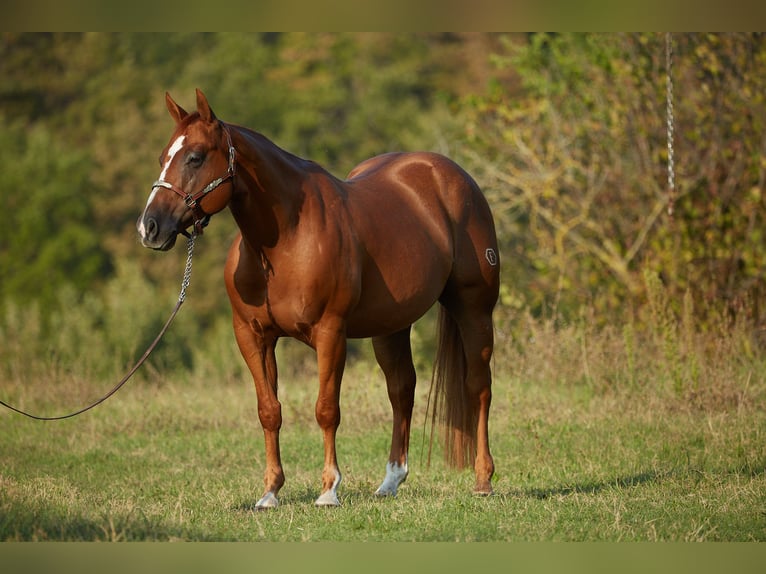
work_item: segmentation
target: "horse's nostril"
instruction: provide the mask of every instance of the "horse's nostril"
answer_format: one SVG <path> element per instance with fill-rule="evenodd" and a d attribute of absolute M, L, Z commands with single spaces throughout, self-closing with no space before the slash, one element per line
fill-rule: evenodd
<path fill-rule="evenodd" d="M 159 227 L 156 220 L 153 218 L 148 218 L 146 221 L 146 238 L 150 240 L 155 239 L 159 231 Z"/>

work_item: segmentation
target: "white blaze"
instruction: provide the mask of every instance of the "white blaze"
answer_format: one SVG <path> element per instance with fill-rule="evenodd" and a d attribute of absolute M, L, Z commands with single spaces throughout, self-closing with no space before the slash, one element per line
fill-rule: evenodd
<path fill-rule="evenodd" d="M 186 135 L 181 135 L 173 142 L 168 151 L 168 156 L 159 177 L 159 181 L 163 181 L 172 162 L 176 154 L 182 149 Z M 139 224 L 139 232 L 142 237 L 145 237 L 144 217 L 149 206 L 153 201 L 160 188 L 158 187 L 154 187 L 148 199 Z"/>
<path fill-rule="evenodd" d="M 169 149 L 168 153 L 168 157 L 160 175 L 158 180 L 163 181 L 170 166 L 174 157 L 183 146 L 184 141 L 186 136 L 182 135 L 177 138 L 173 143 Z"/>

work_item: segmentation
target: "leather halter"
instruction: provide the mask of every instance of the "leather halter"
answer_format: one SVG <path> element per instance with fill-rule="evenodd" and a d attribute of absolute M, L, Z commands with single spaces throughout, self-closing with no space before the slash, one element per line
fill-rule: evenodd
<path fill-rule="evenodd" d="M 186 205 L 193 213 L 195 219 L 193 224 L 196 235 L 202 235 L 204 227 L 206 227 L 209 222 L 211 215 L 204 212 L 199 202 L 208 194 L 225 182 L 234 178 L 236 153 L 232 143 L 229 131 L 224 122 L 219 122 L 226 136 L 229 156 L 227 173 L 223 176 L 213 180 L 200 191 L 195 194 L 188 193 L 171 183 L 160 179 L 156 181 L 152 184 L 152 189 L 159 187 L 165 188 L 170 190 L 182 197 Z M 189 233 L 185 230 L 180 230 L 180 233 L 189 238 Z"/>

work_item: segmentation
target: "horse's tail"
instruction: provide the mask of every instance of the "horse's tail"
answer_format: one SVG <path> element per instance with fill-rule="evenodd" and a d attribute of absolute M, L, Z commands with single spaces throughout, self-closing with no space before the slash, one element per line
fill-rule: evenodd
<path fill-rule="evenodd" d="M 431 433 L 428 458 L 430 463 L 435 428 L 438 421 L 441 427 L 444 449 L 445 460 L 448 466 L 462 468 L 472 465 L 476 456 L 476 436 L 477 428 L 476 409 L 470 408 L 466 387 L 467 368 L 463 342 L 456 322 L 443 306 L 440 306 L 437 327 L 438 336 L 437 351 L 428 400 L 432 415 L 431 426 Z"/>

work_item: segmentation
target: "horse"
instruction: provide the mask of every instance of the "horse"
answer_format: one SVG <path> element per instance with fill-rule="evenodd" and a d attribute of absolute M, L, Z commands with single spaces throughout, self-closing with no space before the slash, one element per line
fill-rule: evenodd
<path fill-rule="evenodd" d="M 491 362 L 494 340 L 492 313 L 499 295 L 499 255 L 494 222 L 488 203 L 470 175 L 449 158 L 431 152 L 387 153 L 361 162 L 342 181 L 316 163 L 290 154 L 256 131 L 217 119 L 204 94 L 196 89 L 196 111 L 188 113 L 166 92 L 165 101 L 176 128 L 160 157 L 161 172 L 136 223 L 142 246 L 165 252 L 173 247 L 179 234 L 202 233 L 211 216 L 228 207 L 240 231 L 229 248 L 223 275 L 232 310 L 235 339 L 254 381 L 265 447 L 264 491 L 255 509 L 277 508 L 279 491 L 285 483 L 279 441 L 282 418 L 277 379 L 276 344 L 281 337 L 295 338 L 316 350 L 319 384 L 314 416 L 323 435 L 324 460 L 317 506 L 340 506 L 337 490 L 342 478 L 336 456 L 336 435 L 341 419 L 339 400 L 349 338 L 372 338 L 374 355 L 384 374 L 393 416 L 391 444 L 384 477 L 374 495 L 395 496 L 408 475 L 408 454 L 416 378 L 410 342 L 411 326 L 438 301 L 438 348 L 428 402 L 433 396 L 432 431 L 437 421 L 443 431 L 447 465 L 460 469 L 473 463 L 476 495 L 491 495 L 494 463 L 489 446 L 488 419 L 491 400 Z"/>

